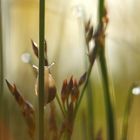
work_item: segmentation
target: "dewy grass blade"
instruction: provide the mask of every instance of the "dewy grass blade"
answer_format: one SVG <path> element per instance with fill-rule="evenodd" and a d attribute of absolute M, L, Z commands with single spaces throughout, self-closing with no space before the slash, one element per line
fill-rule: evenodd
<path fill-rule="evenodd" d="M 45 26 L 45 0 L 40 0 L 39 11 L 39 100 L 38 98 L 39 104 L 39 130 L 38 139 L 40 140 L 44 140 L 44 44 L 45 46 L 44 42 Z"/>

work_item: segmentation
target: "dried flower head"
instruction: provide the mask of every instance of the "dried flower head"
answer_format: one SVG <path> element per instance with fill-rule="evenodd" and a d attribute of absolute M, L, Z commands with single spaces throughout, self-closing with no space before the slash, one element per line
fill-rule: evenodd
<path fill-rule="evenodd" d="M 68 83 L 66 79 L 65 79 L 62 86 L 61 93 L 61 97 L 63 104 L 67 103 L 67 107 L 69 107 L 70 103 L 73 103 L 78 100 L 79 94 L 79 87 L 78 83 L 76 79 L 75 78 L 74 80 L 72 75 L 70 79 Z"/>
<path fill-rule="evenodd" d="M 12 85 L 6 80 L 7 85 L 10 91 L 15 98 L 15 99 L 19 106 L 21 110 L 23 116 L 25 120 L 28 127 L 28 131 L 29 135 L 31 138 L 32 139 L 34 139 L 35 133 L 35 112 L 34 108 L 30 102 L 24 99 L 24 98 L 21 94 L 17 89 L 15 84 Z"/>
<path fill-rule="evenodd" d="M 80 89 L 79 89 L 82 84 L 86 81 L 86 73 L 84 73 L 80 78 L 79 80 L 76 80 L 72 75 L 69 81 L 66 78 L 63 82 L 63 83 L 61 91 L 61 99 L 63 103 L 63 107 L 64 107 L 67 114 L 66 115 L 62 124 L 59 138 L 61 137 L 64 132 L 66 132 L 68 136 L 68 137 L 72 137 L 71 136 L 73 130 L 74 116 L 74 111 L 79 98 L 80 93 Z"/>
<path fill-rule="evenodd" d="M 81 87 L 83 83 L 85 83 L 87 76 L 87 72 L 85 72 L 80 78 L 79 80 L 75 79 L 72 75 L 70 79 L 69 80 L 69 82 L 66 78 L 63 82 L 62 88 L 61 91 L 61 98 L 63 105 L 66 110 L 67 113 L 69 113 L 69 111 L 70 110 L 68 109 L 73 110 L 76 107 L 76 104 L 78 101 L 80 93 L 80 85 Z M 72 116 L 73 116 L 73 112 L 70 113 L 71 115 Z M 69 108 L 73 108 L 73 109 L 71 109 Z"/>

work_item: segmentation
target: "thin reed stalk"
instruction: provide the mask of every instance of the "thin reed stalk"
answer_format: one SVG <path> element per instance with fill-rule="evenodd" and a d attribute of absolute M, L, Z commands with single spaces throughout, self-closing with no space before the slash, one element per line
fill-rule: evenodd
<path fill-rule="evenodd" d="M 74 120 L 76 116 L 80 105 L 84 95 L 84 93 L 86 89 L 89 82 L 89 79 L 91 74 L 92 68 L 96 59 L 97 55 L 98 55 L 99 47 L 96 45 L 95 47 L 92 56 L 93 54 L 93 58 L 91 59 L 93 59 L 91 64 L 90 62 L 90 64 L 87 71 L 86 80 L 84 85 L 81 91 L 81 94 L 75 108 L 74 113 Z"/>
<path fill-rule="evenodd" d="M 91 80 L 89 78 L 89 83 L 87 87 L 87 95 L 86 93 L 87 97 L 87 103 L 88 117 L 88 127 L 89 131 L 88 129 L 90 139 L 94 139 L 94 125 L 93 127 L 94 120 L 94 116 L 93 105 L 94 107 L 93 102 L 93 93 Z"/>
<path fill-rule="evenodd" d="M 110 92 L 109 89 L 109 81 L 107 69 L 105 54 L 105 37 L 102 41 L 100 48 L 101 48 L 100 50 L 99 57 L 100 71 L 101 69 L 102 80 L 104 92 L 105 108 L 106 112 L 107 128 L 107 132 L 108 140 L 113 140 L 115 139 L 114 124 L 114 118 L 113 109 L 112 105 Z M 98 22 L 99 29 L 102 25 L 103 23 L 103 20 L 102 22 L 105 12 L 104 0 L 99 0 L 98 15 L 98 21 L 99 23 Z"/>
<path fill-rule="evenodd" d="M 132 107 L 133 101 L 133 97 L 134 99 L 132 92 L 132 88 L 130 88 L 130 91 L 129 91 L 126 103 L 124 111 L 122 124 L 121 133 L 121 140 L 127 140 L 128 132 L 128 123 L 129 117 Z"/>
<path fill-rule="evenodd" d="M 109 87 L 109 83 L 107 71 L 106 62 L 105 58 L 104 49 L 102 49 L 100 53 L 99 60 L 100 68 L 102 77 L 102 81 L 103 85 L 104 93 L 105 106 L 106 114 L 107 126 L 108 140 L 113 140 L 115 139 L 114 124 L 114 117 L 112 105 L 110 94 Z"/>
<path fill-rule="evenodd" d="M 56 92 L 56 99 L 62 113 L 65 118 L 66 113 L 65 109 L 63 107 L 59 98 L 58 94 Z"/>
<path fill-rule="evenodd" d="M 93 124 L 94 120 L 94 116 L 93 103 L 93 96 L 92 85 L 92 81 L 93 80 L 89 79 L 89 83 L 87 87 L 87 92 L 86 90 L 87 94 L 86 95 L 87 99 L 87 103 L 88 117 L 88 131 L 90 139 L 93 139 L 94 135 L 94 128 Z M 87 41 L 86 40 L 86 35 L 85 26 L 84 29 L 84 40 L 85 40 L 83 44 L 84 44 L 85 47 L 84 48 L 85 53 L 87 50 L 86 50 L 89 46 L 87 45 L 89 45 Z M 85 59 L 85 70 L 88 66 L 87 61 L 87 57 L 83 58 Z"/>
<path fill-rule="evenodd" d="M 80 105 L 85 91 L 88 84 L 91 72 L 92 68 L 92 65 L 90 65 L 89 69 L 88 69 L 86 81 L 81 92 L 81 94 L 75 108 L 74 113 L 74 119 L 75 119 Z"/>
<path fill-rule="evenodd" d="M 39 112 L 38 116 L 39 118 L 39 130 L 38 139 L 40 140 L 44 140 L 44 61 L 45 63 L 44 58 L 44 40 L 45 36 L 44 38 L 45 30 L 45 0 L 40 0 L 39 11 L 39 99 L 38 97 L 39 105 Z"/>

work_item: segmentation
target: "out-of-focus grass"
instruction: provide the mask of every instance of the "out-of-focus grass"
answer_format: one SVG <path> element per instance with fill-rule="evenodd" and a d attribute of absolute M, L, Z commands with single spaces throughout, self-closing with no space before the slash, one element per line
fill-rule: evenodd
<path fill-rule="evenodd" d="M 2 27 L 2 15 L 1 2 L 0 3 L 0 91 L 1 93 L 0 94 L 4 93 L 3 92 L 3 45 L 2 41 L 3 37 L 1 36 L 3 36 Z"/>
<path fill-rule="evenodd" d="M 130 90 L 129 90 L 127 99 L 125 107 L 124 112 L 122 123 L 122 129 L 121 136 L 121 140 L 127 140 L 128 136 L 128 132 L 129 124 L 128 125 L 129 121 L 129 118 L 131 111 L 133 103 L 133 97 L 134 99 L 133 95 L 134 96 L 132 92 L 134 92 L 132 90 L 133 90 L 133 86 L 131 89 L 130 87 Z"/>

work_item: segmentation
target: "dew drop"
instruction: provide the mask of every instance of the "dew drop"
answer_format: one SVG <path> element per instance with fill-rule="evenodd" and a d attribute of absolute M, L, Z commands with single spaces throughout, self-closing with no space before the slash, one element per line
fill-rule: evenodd
<path fill-rule="evenodd" d="M 21 56 L 21 60 L 25 63 L 30 63 L 31 59 L 31 57 L 30 53 L 26 52 L 28 53 L 23 53 Z"/>
<path fill-rule="evenodd" d="M 132 94 L 136 95 L 140 95 L 140 86 L 137 86 L 132 89 Z"/>
<path fill-rule="evenodd" d="M 77 6 L 73 6 L 72 9 L 73 16 L 77 18 L 83 18 L 84 14 L 84 10 L 82 6 L 80 5 L 75 5 Z"/>

